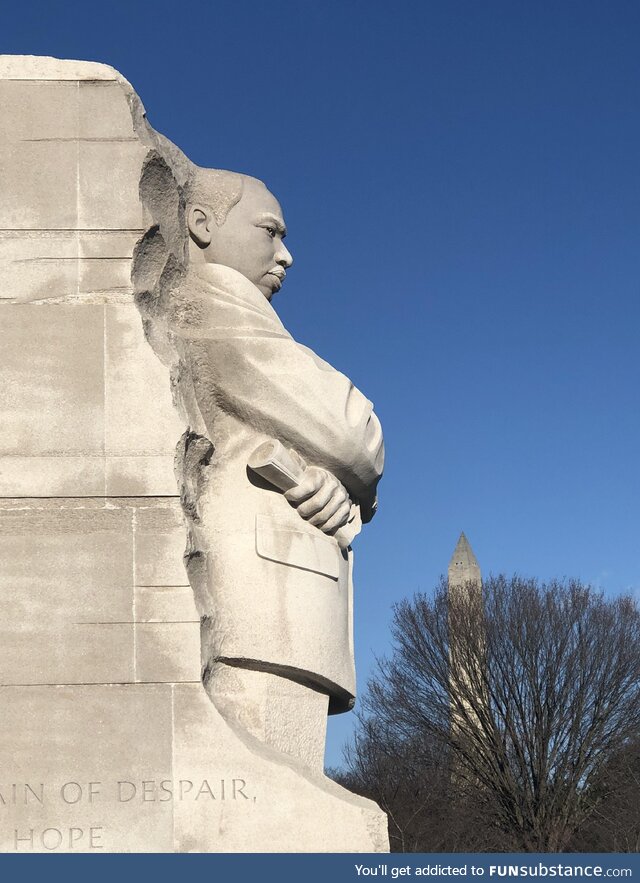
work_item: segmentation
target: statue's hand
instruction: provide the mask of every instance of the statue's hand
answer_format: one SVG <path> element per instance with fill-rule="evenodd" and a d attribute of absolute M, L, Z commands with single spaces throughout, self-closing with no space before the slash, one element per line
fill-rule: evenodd
<path fill-rule="evenodd" d="M 319 467 L 309 466 L 305 470 L 303 479 L 300 483 L 286 492 L 284 496 L 302 518 L 326 533 L 332 535 L 349 520 L 351 503 L 348 493 L 342 484 L 329 472 Z"/>

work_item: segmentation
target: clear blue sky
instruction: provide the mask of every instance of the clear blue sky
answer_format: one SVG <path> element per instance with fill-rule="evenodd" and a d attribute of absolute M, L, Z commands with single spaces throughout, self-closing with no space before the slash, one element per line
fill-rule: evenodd
<path fill-rule="evenodd" d="M 640 6 L 630 0 L 503 0 L 380 2 L 360 0 L 171 3 L 112 0 L 104 3 L 27 1 L 3 6 L 0 51 L 105 61 L 120 69 L 143 98 L 151 123 L 201 165 L 235 169 L 264 179 L 283 203 L 295 265 L 274 303 L 290 332 L 350 376 L 373 401 L 384 424 L 388 455 L 379 514 L 357 542 L 356 647 L 361 689 L 376 654 L 387 653 L 391 604 L 416 590 L 430 590 L 444 571 L 461 529 L 468 536 L 484 571 L 579 577 L 613 593 L 640 590 L 640 417 Z M 337 763 L 352 714 L 330 723 L 328 762 Z"/>

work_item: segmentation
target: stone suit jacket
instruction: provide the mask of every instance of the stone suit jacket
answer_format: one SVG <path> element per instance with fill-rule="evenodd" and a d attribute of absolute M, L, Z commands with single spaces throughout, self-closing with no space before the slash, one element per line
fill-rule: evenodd
<path fill-rule="evenodd" d="M 302 456 L 308 463 L 330 470 L 344 485 L 366 521 L 371 517 L 384 457 L 381 428 L 370 403 L 346 377 L 290 336 L 263 294 L 242 275 L 224 266 L 206 264 L 191 268 L 178 284 L 165 288 L 160 311 L 178 356 L 174 372 L 174 390 L 188 428 L 177 459 L 190 538 L 186 561 L 203 623 L 203 667 L 219 661 L 280 674 L 329 693 L 332 713 L 351 708 L 355 692 L 352 627 L 352 553 L 300 517 L 280 493 L 246 467 L 251 453 L 264 441 L 275 438 Z"/>

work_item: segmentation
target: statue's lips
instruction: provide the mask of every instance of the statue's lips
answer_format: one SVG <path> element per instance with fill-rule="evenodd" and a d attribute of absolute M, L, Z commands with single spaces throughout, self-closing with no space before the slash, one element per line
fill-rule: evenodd
<path fill-rule="evenodd" d="M 274 284 L 274 290 L 279 290 L 282 286 L 286 273 L 284 272 L 279 272 L 271 271 L 264 275 L 270 278 Z"/>

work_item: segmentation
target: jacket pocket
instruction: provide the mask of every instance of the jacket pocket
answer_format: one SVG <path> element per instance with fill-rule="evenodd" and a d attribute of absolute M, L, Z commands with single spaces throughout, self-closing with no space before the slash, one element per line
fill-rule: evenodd
<path fill-rule="evenodd" d="M 306 532 L 293 530 L 289 525 L 282 524 L 264 515 L 256 515 L 256 553 L 262 558 L 286 565 L 314 572 L 337 581 L 340 573 L 339 560 L 340 553 L 336 541 L 324 535 L 318 530 L 316 535 Z"/>

